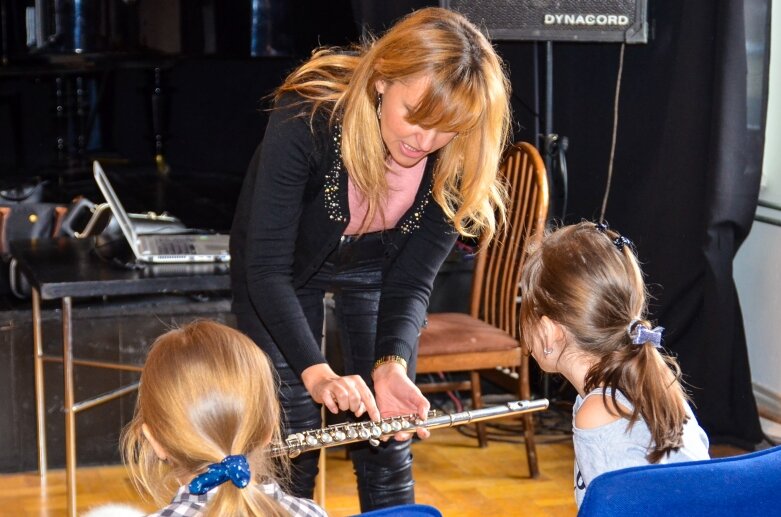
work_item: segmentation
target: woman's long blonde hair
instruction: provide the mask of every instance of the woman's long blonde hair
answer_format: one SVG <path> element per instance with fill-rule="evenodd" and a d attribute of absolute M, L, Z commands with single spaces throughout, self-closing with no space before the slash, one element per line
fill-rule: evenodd
<path fill-rule="evenodd" d="M 632 425 L 642 417 L 648 427 L 652 437 L 647 458 L 650 463 L 656 463 L 670 452 L 682 446 L 683 427 L 688 418 L 685 409 L 686 394 L 681 383 L 681 371 L 674 358 L 663 354 L 651 343 L 634 345 L 627 329 L 634 321 L 651 328 L 651 323 L 647 319 L 647 293 L 641 270 L 631 246 L 623 241 L 618 233 L 587 221 L 555 230 L 544 238 L 541 246 L 530 253 L 522 274 L 521 331 L 525 344 L 530 347 L 541 339 L 541 317 L 546 316 L 567 330 L 567 347 L 572 346 L 597 360 L 585 376 L 584 389 L 587 393 L 598 387 L 611 388 L 614 406 Z M 619 389 L 635 407 L 626 413 L 616 401 L 616 393 Z"/>
<path fill-rule="evenodd" d="M 263 493 L 257 484 L 264 479 L 286 479 L 286 464 L 267 456 L 266 446 L 270 440 L 278 440 L 280 432 L 280 409 L 277 401 L 275 376 L 266 356 L 250 339 L 237 331 L 219 323 L 204 320 L 194 322 L 160 336 L 152 346 L 142 372 L 134 418 L 124 430 L 121 439 L 122 456 L 135 485 L 142 493 L 149 494 L 159 506 L 167 505 L 179 486 L 188 483 L 211 464 L 220 462 L 228 455 L 246 455 L 253 478 L 247 488 L 239 489 L 229 481 L 221 485 L 206 510 L 206 516 L 278 516 L 287 515 L 277 503 Z M 166 461 L 160 460 L 141 430 L 144 423 L 166 453 Z"/>
<path fill-rule="evenodd" d="M 339 49 L 319 49 L 310 59 L 291 74 L 276 92 L 277 99 L 289 92 L 295 92 L 312 101 L 312 116 L 320 107 L 331 111 L 332 122 L 338 117 L 342 125 L 342 158 L 351 179 L 367 201 L 367 221 L 371 221 L 387 191 L 385 176 L 387 155 L 376 113 L 378 96 L 375 86 L 377 80 L 400 81 L 418 76 L 430 77 L 428 90 L 408 118 L 408 122 L 424 127 L 457 133 L 457 137 L 441 150 L 434 174 L 433 196 L 459 233 L 465 236 L 490 239 L 498 228 L 497 220 L 504 222 L 506 193 L 498 169 L 508 139 L 510 124 L 509 85 L 502 62 L 485 36 L 463 16 L 447 9 L 425 8 L 407 15 L 376 41 L 370 41 L 350 52 Z"/>

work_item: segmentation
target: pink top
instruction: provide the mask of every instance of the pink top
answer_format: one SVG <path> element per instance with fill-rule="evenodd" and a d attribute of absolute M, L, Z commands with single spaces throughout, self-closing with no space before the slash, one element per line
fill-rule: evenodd
<path fill-rule="evenodd" d="M 413 204 L 425 170 L 427 158 L 423 158 L 419 163 L 410 168 L 404 168 L 391 159 L 386 172 L 386 178 L 388 185 L 388 196 L 382 201 L 381 205 L 374 218 L 365 230 L 367 233 L 394 228 L 404 214 Z M 361 228 L 367 209 L 365 201 L 348 176 L 348 193 L 350 220 L 343 235 L 356 235 Z"/>

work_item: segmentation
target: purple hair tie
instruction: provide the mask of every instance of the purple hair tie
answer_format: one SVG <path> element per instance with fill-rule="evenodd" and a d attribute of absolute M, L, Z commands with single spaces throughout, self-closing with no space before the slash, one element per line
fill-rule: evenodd
<path fill-rule="evenodd" d="M 627 328 L 627 332 L 631 340 L 632 344 L 639 345 L 643 345 L 650 342 L 655 348 L 661 348 L 662 335 L 664 328 L 658 326 L 652 329 L 650 329 L 638 319 L 634 319 Z"/>
<path fill-rule="evenodd" d="M 201 495 L 206 493 L 229 480 L 238 488 L 245 488 L 249 483 L 251 476 L 249 465 L 245 456 L 241 455 L 233 455 L 225 457 L 220 463 L 210 464 L 207 471 L 195 477 L 191 482 L 188 487 L 190 493 L 196 495 Z"/>

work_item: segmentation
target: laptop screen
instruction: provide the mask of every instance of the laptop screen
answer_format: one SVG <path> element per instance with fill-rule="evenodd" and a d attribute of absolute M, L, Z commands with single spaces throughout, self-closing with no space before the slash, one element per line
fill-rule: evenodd
<path fill-rule="evenodd" d="M 134 254 L 139 257 L 138 240 L 128 214 L 124 209 L 109 181 L 107 176 L 98 161 L 93 161 L 93 171 L 96 182 L 110 207 L 114 216 Z"/>

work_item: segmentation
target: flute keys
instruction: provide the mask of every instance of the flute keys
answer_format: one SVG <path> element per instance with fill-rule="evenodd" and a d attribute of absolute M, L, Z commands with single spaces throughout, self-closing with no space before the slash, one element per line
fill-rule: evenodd
<path fill-rule="evenodd" d="M 375 422 L 364 421 L 337 425 L 291 434 L 281 444 L 272 444 L 269 452 L 272 456 L 287 455 L 293 458 L 306 451 L 317 448 L 327 447 L 334 442 L 352 442 L 360 440 L 367 440 L 373 446 L 379 445 L 379 437 L 402 431 L 410 431 L 416 427 L 425 427 L 426 423 L 420 416 L 413 414 L 408 415 L 391 417 Z M 451 425 L 460 425 L 478 418 L 482 420 L 490 418 L 498 418 L 505 413 L 496 413 L 496 407 L 483 410 L 467 411 L 448 415 Z M 521 411 L 546 409 L 549 403 L 545 398 L 537 401 L 522 401 L 507 404 L 506 414 Z M 434 418 L 440 416 L 437 411 L 428 411 L 428 418 Z"/>

